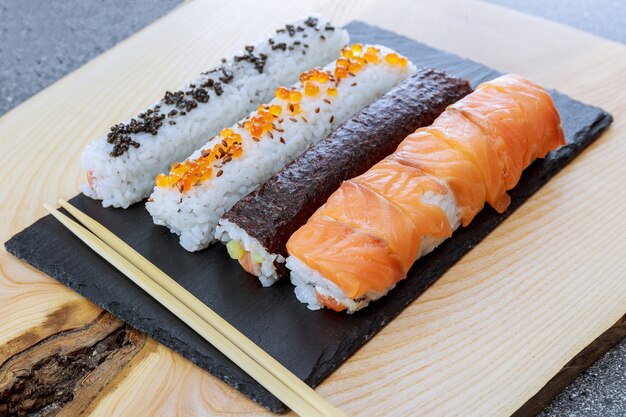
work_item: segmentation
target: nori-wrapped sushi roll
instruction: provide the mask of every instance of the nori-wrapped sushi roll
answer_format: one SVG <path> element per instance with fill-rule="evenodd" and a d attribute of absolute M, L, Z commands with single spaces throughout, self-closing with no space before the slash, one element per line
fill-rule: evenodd
<path fill-rule="evenodd" d="M 405 137 L 419 128 L 431 124 L 445 108 L 471 92 L 471 87 L 467 81 L 452 77 L 443 72 L 430 69 L 422 69 L 396 86 L 386 94 L 346 122 L 326 138 L 310 148 L 299 157 L 274 175 L 263 185 L 239 201 L 221 218 L 215 237 L 225 243 L 231 256 L 239 261 L 247 271 L 257 276 L 265 287 L 271 285 L 287 273 L 284 263 L 287 254 L 285 245 L 290 236 L 300 227 L 305 224 L 308 219 L 344 181 L 364 173 L 374 164 L 392 152 Z"/>

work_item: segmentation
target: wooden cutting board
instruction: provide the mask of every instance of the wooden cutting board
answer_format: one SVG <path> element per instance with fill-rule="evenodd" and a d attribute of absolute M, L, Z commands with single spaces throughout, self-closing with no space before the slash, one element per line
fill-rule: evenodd
<path fill-rule="evenodd" d="M 436 4 L 402 1 L 340 2 L 305 2 L 222 3 L 194 1 L 186 4 L 0 118 L 2 175 L 0 240 L 4 241 L 45 213 L 40 204 L 74 196 L 82 177 L 77 158 L 84 145 L 113 123 L 145 107 L 168 88 L 175 88 L 238 47 L 307 12 L 321 12 L 339 25 L 358 18 L 505 71 L 518 72 L 583 101 L 603 107 L 615 116 L 613 127 L 518 210 L 476 248 L 318 388 L 320 393 L 352 415 L 434 415 L 527 415 L 536 412 L 572 378 L 626 334 L 626 248 L 624 244 L 626 193 L 624 189 L 626 146 L 621 138 L 626 132 L 626 97 L 622 87 L 626 70 L 626 47 L 559 25 L 479 2 L 440 2 Z M 0 361 L 3 370 L 17 369 L 31 400 L 23 406 L 37 408 L 37 401 L 55 394 L 58 399 L 50 408 L 70 416 L 86 410 L 97 415 L 262 415 L 270 413 L 172 352 L 135 331 L 41 273 L 17 261 L 0 248 Z M 0 415 L 3 395 L 9 393 L 15 373 L 0 372 Z M 44 360 L 46 366 L 31 374 L 23 371 Z M 34 384 L 33 374 L 50 392 Z M 60 363 L 58 353 L 72 358 Z M 97 365 L 88 375 L 80 370 Z"/>

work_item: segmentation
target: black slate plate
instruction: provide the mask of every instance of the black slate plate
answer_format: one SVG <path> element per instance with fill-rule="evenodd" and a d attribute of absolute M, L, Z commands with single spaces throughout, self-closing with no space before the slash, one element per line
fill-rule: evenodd
<path fill-rule="evenodd" d="M 504 215 L 487 208 L 466 228 L 462 229 L 428 256 L 418 261 L 409 272 L 409 279 L 403 281 L 386 297 L 353 316 L 327 311 L 311 312 L 295 298 L 291 284 L 286 282 L 264 289 L 229 258 L 224 247 L 217 245 L 198 253 L 188 253 L 178 245 L 178 239 L 164 228 L 153 225 L 142 203 L 127 210 L 105 209 L 97 202 L 80 195 L 70 202 L 102 223 L 185 287 L 311 386 L 317 385 L 528 198 L 596 138 L 612 122 L 612 117 L 601 109 L 583 104 L 555 91 L 552 95 L 561 114 L 568 144 L 527 169 L 518 186 L 511 192 L 512 204 Z M 8 251 L 83 295 L 123 320 L 179 353 L 273 411 L 285 411 L 284 405 L 190 329 L 77 239 L 50 215 L 41 219 L 4 244 Z M 384 44 L 409 57 L 418 66 L 434 67 L 470 80 L 474 86 L 500 74 L 493 69 L 360 22 L 353 22 L 347 26 L 353 42 Z"/>

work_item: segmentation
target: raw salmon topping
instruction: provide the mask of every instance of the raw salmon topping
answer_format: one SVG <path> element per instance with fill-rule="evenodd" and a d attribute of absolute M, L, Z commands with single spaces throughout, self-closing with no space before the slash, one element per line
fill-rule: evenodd
<path fill-rule="evenodd" d="M 507 192 L 517 184 L 525 168 L 536 159 L 545 157 L 548 152 L 565 143 L 558 113 L 547 91 L 522 77 L 509 74 L 481 85 L 472 93 L 449 107 L 428 127 L 419 129 L 404 140 L 394 153 L 363 174 L 344 183 L 290 239 L 287 245 L 288 252 L 341 289 L 351 299 L 382 295 L 406 275 L 412 264 L 422 252 L 422 244 L 428 237 L 430 250 L 449 235 L 459 222 L 466 227 L 487 203 L 500 212 L 505 211 L 511 202 Z M 335 299 L 316 293 L 319 304 L 335 310 L 346 308 Z M 366 50 L 364 56 L 365 63 L 379 58 Z M 391 54 L 383 58 L 390 63 L 397 63 L 399 58 Z M 343 51 L 345 59 L 354 59 L 352 49 Z M 457 217 L 449 217 L 451 209 Z"/>

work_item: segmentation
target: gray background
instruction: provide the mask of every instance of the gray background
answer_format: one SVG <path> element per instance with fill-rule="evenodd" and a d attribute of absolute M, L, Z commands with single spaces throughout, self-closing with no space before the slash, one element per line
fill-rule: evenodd
<path fill-rule="evenodd" d="M 57 1 L 35 0 L 0 0 L 0 116 L 52 83 L 158 18 L 179 4 L 181 0 L 163 0 L 159 1 L 141 0 L 128 1 L 120 0 L 69 0 Z M 579 416 L 626 417 L 626 341 L 624 341 L 576 379 L 541 415 L 542 417 Z M 514 1 L 508 0 L 489 0 L 492 2 L 563 23 L 626 44 L 626 0 L 563 0 L 559 1 L 539 0 Z"/>

